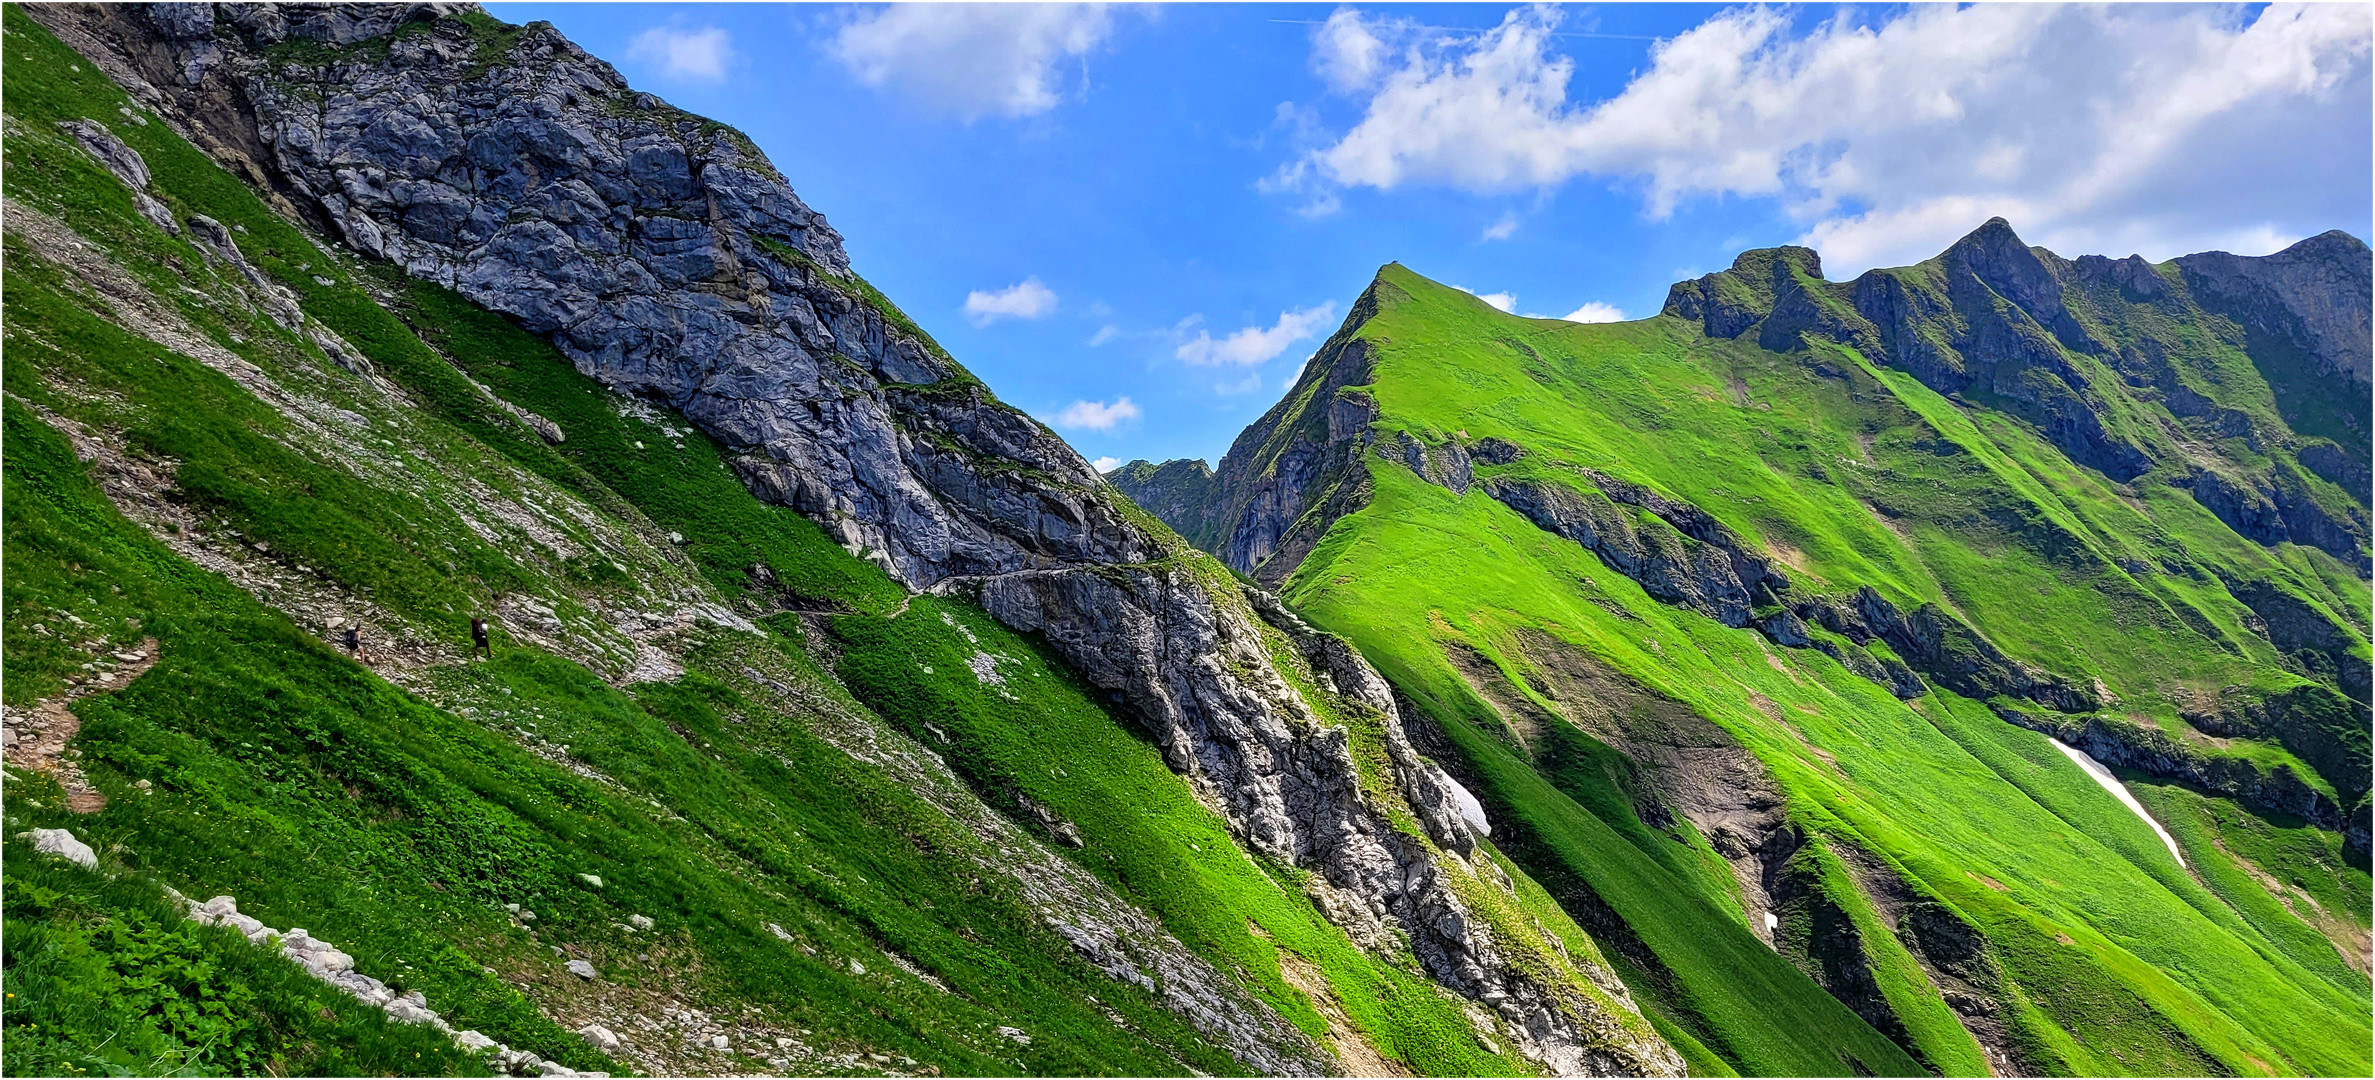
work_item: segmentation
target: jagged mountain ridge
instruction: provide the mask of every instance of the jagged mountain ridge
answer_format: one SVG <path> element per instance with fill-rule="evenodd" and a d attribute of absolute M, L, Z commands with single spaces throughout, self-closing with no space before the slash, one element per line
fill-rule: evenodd
<path fill-rule="evenodd" d="M 1141 718 L 1169 759 L 1251 852 L 1318 872 L 1308 887 L 1343 931 L 1373 950 L 1409 949 L 1421 971 L 1492 1010 L 1468 1015 L 1550 1071 L 1676 1072 L 1681 1064 L 1631 1008 L 1622 985 L 1535 922 L 1514 920 L 1497 893 L 1511 890 L 1442 773 L 1401 738 L 1393 699 L 1357 658 L 1241 588 L 1115 495 L 1061 439 L 1001 404 L 847 267 L 836 236 L 740 136 L 631 92 L 614 73 L 545 26 L 506 28 L 464 6 L 161 5 L 144 8 L 43 8 L 36 14 L 135 96 L 269 197 L 285 215 L 334 233 L 352 248 L 516 318 L 600 384 L 675 412 L 718 443 L 752 492 L 806 513 L 910 588 L 968 596 L 1010 628 L 1037 633 L 1091 681 Z M 1271 1021 L 1240 1030 L 1193 991 L 1170 1004 L 1256 1069 L 1300 1069 L 1307 1046 Z M 226 260 L 245 265 L 232 233 L 168 215 L 156 227 L 211 236 Z M 361 353 L 317 332 L 322 350 L 359 378 L 376 378 Z M 566 428 L 512 405 L 518 421 L 558 444 Z M 1087 952 L 1114 947 L 1095 932 L 1074 942 Z M 1297 664 L 1317 670 L 1318 686 L 1297 682 Z M 1136 962 L 1110 955 L 1117 978 Z"/>
<path fill-rule="evenodd" d="M 2190 475 L 2171 475 L 2238 532 L 2264 545 L 2288 538 L 2367 565 L 2366 474 L 2340 463 L 2368 458 L 2370 437 L 2362 418 L 2344 410 L 2339 429 L 2321 415 L 2318 431 L 2297 434 L 2206 397 L 2192 385 L 2203 374 L 2184 363 L 2188 344 L 2139 325 L 2139 311 L 2197 321 L 2208 315 L 2227 322 L 2275 393 L 2285 421 L 2307 420 L 2303 406 L 2365 389 L 2369 250 L 2363 241 L 2334 230 L 2261 258 L 2214 252 L 2177 258 L 2160 269 L 2137 257 L 2064 259 L 2026 244 L 1998 217 L 1919 267 L 1871 271 L 1842 286 L 1823 281 L 1818 255 L 1804 248 L 1745 253 L 1730 270 L 1673 286 L 1662 313 L 1701 321 L 1711 337 L 1736 337 L 1754 329 L 1765 348 L 1787 352 L 1802 333 L 1816 333 L 1908 371 L 1945 395 L 1975 395 L 2029 421 L 2073 459 L 2124 482 L 2155 469 L 2190 468 Z M 2272 448 L 2279 459 L 2257 469 L 2216 452 L 2205 460 L 2170 438 L 2161 425 L 2120 416 L 2123 395 L 2153 401 L 2209 438 L 2240 438 L 2256 453 Z M 2342 488 L 2347 499 L 2319 502 L 2303 472 Z M 2109 340 L 2119 330 L 2136 334 L 2125 344 Z"/>
<path fill-rule="evenodd" d="M 2323 831 L 2324 859 L 2363 868 L 2367 839 L 2366 496 L 2339 463 L 2365 454 L 2366 390 L 2340 331 L 2364 316 L 2367 249 L 2329 233 L 2267 259 L 2061 260 L 1991 222 L 1936 261 L 1832 285 L 1804 249 L 1746 253 L 1729 271 L 1676 285 L 1666 313 L 1604 328 L 1521 319 L 1389 265 L 1281 402 L 1239 437 L 1210 477 L 1181 463 L 1125 465 L 1114 482 L 1144 503 L 1187 508 L 1194 539 L 1320 624 L 1351 637 L 1404 694 L 1415 738 L 1468 771 L 1527 865 L 1546 880 L 1580 881 L 1562 898 L 1628 965 L 1648 1001 L 1738 1068 L 1750 1053 L 1719 1044 L 1744 1023 L 1694 999 L 1704 946 L 1658 929 L 1655 901 L 1630 892 L 1647 869 L 1592 854 L 1593 830 L 1632 832 L 1643 853 L 1694 850 L 1732 869 L 1726 888 L 1747 928 L 1933 1068 L 1976 1042 L 1993 1069 L 2086 1069 L 2084 1052 L 2049 1050 L 2047 1029 L 2005 1007 L 2009 986 L 2036 1001 L 2087 991 L 2057 987 L 2013 943 L 2013 929 L 2053 906 L 2026 886 L 1953 897 L 1958 885 L 1919 868 L 1946 855 L 1882 817 L 1838 816 L 1839 800 L 1883 799 L 1873 777 L 1935 768 L 1921 816 L 1944 834 L 2001 800 L 2013 817 L 2049 806 L 2061 821 L 2077 812 L 2026 773 L 2061 759 L 2024 726 L 2152 782 L 2155 812 L 2197 812 L 2199 792 Z M 1849 798 L 1781 748 L 1811 743 L 1818 760 L 1849 771 Z M 1967 875 L 1990 876 L 2037 856 L 2014 843 L 1971 863 Z M 2363 973 L 2364 945 L 2347 934 L 2295 944 L 2335 952 Z M 1870 717 L 1852 737 L 1813 719 L 1827 712 Z M 1751 773 L 1769 801 L 1745 808 L 1730 788 Z M 1891 990 L 1892 964 L 1918 967 L 1923 991 Z M 2172 1047 L 2228 1037 L 2171 1029 Z M 1906 902 L 1953 918 L 1905 923 Z"/>
<path fill-rule="evenodd" d="M 2181 368 L 2145 351 L 2172 347 L 2159 339 L 2124 347 L 2103 341 L 2097 326 L 2074 316 L 2058 294 L 2066 288 L 2191 309 L 2227 320 L 2235 337 L 2257 340 L 2257 355 L 2278 354 L 2260 368 L 2288 411 L 2364 396 L 2368 383 L 2369 248 L 2347 232 L 2330 231 L 2263 258 L 2202 252 L 2156 267 L 2137 257 L 2068 259 L 2025 245 L 1999 217 L 1919 267 L 1871 270 L 1848 284 L 1824 281 L 1817 252 L 1799 247 L 1743 253 L 1730 269 L 1674 285 L 1661 313 L 1702 323 L 1711 337 L 1734 338 L 1755 330 L 1760 345 L 1786 352 L 1808 331 L 1858 348 L 1877 361 L 1900 365 L 1945 394 L 1976 390 L 2042 428 L 2072 457 L 2130 479 L 2152 466 L 2146 451 L 2108 431 L 2100 401 L 2088 399 L 2094 380 L 2076 370 L 2064 349 L 2109 362 L 2122 380 L 2155 394 L 2172 414 L 2216 437 L 2242 437 L 2255 447 L 2275 436 L 2303 470 L 2341 489 L 2357 503 L 2332 509 L 2300 493 L 2303 485 L 2279 464 L 2269 465 L 2255 490 L 2239 490 L 2211 464 L 2198 464 L 2190 482 L 2200 499 L 2243 534 L 2263 544 L 2290 538 L 2366 564 L 2369 434 L 2362 416 L 2317 417 L 2299 433 L 2266 431 L 2267 421 L 2230 410 L 2188 386 Z M 1128 463 L 1110 476 L 1117 486 L 1242 572 L 1275 581 L 1284 573 L 1262 570 L 1274 546 L 1313 501 L 1303 492 L 1307 438 L 1277 448 L 1266 443 L 1287 405 L 1283 402 L 1236 439 L 1217 472 L 1189 461 Z M 1286 401 L 1313 379 L 1335 386 L 1363 386 L 1358 355 L 1344 372 L 1308 369 Z M 1248 485 L 1275 471 L 1283 502 L 1274 506 Z M 2296 371 L 2278 366 L 2288 352 L 2308 362 Z M 1331 340 L 1316 355 L 1339 355 L 1349 344 Z M 1984 358 L 1965 365 L 1966 348 Z M 2000 297 L 2012 310 L 1987 309 Z M 1346 328 L 1365 318 L 1357 307 Z"/>

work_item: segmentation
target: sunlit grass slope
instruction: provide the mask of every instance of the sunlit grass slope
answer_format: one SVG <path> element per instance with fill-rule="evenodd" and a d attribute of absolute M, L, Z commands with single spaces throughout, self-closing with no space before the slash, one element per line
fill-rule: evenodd
<path fill-rule="evenodd" d="M 1077 955 L 1010 886 L 985 888 L 952 856 L 981 842 L 892 777 L 833 748 L 810 729 L 857 705 L 788 638 L 711 628 L 682 679 L 620 689 L 571 660 L 502 640 L 494 663 L 419 673 L 430 696 L 393 686 L 121 516 L 41 411 L 87 426 L 180 481 L 169 496 L 191 516 L 451 647 L 496 590 L 587 602 L 632 599 L 632 581 L 685 583 L 683 565 L 639 549 L 571 565 L 532 545 L 490 544 L 433 484 L 467 477 L 508 494 L 579 501 L 610 527 L 643 536 L 683 531 L 699 567 L 721 581 L 762 560 L 802 593 L 857 610 L 890 603 L 900 590 L 793 513 L 756 503 L 698 435 L 677 450 L 526 334 L 428 289 L 413 298 L 472 363 L 521 374 L 515 400 L 572 426 L 560 452 L 502 421 L 443 358 L 373 299 L 353 267 L 319 249 L 162 124 L 118 121 L 129 99 L 10 7 L 6 15 L 8 142 L 6 569 L 7 695 L 19 707 L 55 692 L 82 656 L 34 630 L 72 613 L 112 648 L 153 636 L 162 659 L 134 683 L 78 701 L 80 763 L 109 805 L 75 816 L 42 784 L 11 776 L 9 828 L 70 827 L 123 873 L 203 897 L 226 892 L 271 926 L 303 926 L 356 956 L 359 970 L 424 992 L 451 1022 L 583 1068 L 620 1068 L 552 1017 L 593 1004 L 550 947 L 594 960 L 605 985 L 657 1012 L 666 1000 L 729 1009 L 830 1052 L 882 1052 L 955 1073 L 1241 1071 L 1143 990 L 1112 980 Z M 12 842 L 9 867 L 7 1039 L 10 1071 L 441 1071 L 486 1065 L 322 1018 L 294 967 L 164 924 L 134 890 L 27 869 Z M 307 311 L 365 352 L 401 396 L 370 390 L 263 316 L 199 287 L 208 258 L 136 217 L 122 187 L 49 129 L 53 119 L 102 116 L 145 156 L 169 205 L 236 225 L 249 258 L 304 297 Z M 119 326 L 109 305 L 19 234 L 17 207 L 55 216 L 206 338 L 286 386 L 366 419 L 417 485 L 375 477 L 213 368 Z M 82 991 L 54 973 L 90 963 L 69 921 L 114 918 L 132 938 L 102 943 L 119 972 L 151 977 L 210 962 L 234 985 L 213 1025 L 178 1024 L 167 1009 L 124 1019 L 66 997 Z M 537 911 L 535 939 L 510 921 L 505 902 Z M 889 952 L 935 974 L 947 991 L 900 971 Z M 288 1044 L 286 1034 L 355 1041 L 346 1049 Z M 630 913 L 658 921 L 649 935 L 620 930 Z M 1028 1029 L 1029 1047 L 996 1036 L 997 1024 Z M 719 1067 L 764 1067 L 741 1047 Z"/>
<path fill-rule="evenodd" d="M 1685 822 L 1663 830 L 1640 821 L 1624 767 L 1579 730 L 1531 738 L 1451 658 L 1471 651 L 1500 672 L 1497 692 L 1554 715 L 1537 670 L 1546 640 L 1574 650 L 1708 719 L 1752 752 L 1787 794 L 1787 815 L 1824 849 L 1878 862 L 1982 932 L 2002 972 L 2007 1041 L 2033 1067 L 2081 1073 L 2362 1073 L 2369 1067 L 2369 981 L 2333 942 L 2365 939 L 2367 873 L 2329 834 L 2279 825 L 2176 788 L 2162 797 L 2197 869 L 2180 869 L 2152 832 L 2039 737 L 1944 691 L 1903 703 L 1814 650 L 1787 649 L 1650 597 L 1583 548 L 1541 530 L 1479 489 L 1462 496 L 1372 454 L 1373 501 L 1337 523 L 1286 584 L 1287 598 L 1320 625 L 1347 635 L 1440 725 L 1484 783 L 1509 851 L 1573 907 L 1612 910 L 1652 963 L 1628 971 L 1663 1016 L 1742 1071 L 1837 1070 L 1841 1052 L 1878 1069 L 1874 1031 L 1756 940 L 1720 855 Z M 1961 408 L 1841 350 L 1781 356 L 1668 319 L 1591 326 L 1515 318 L 1395 266 L 1381 272 L 1382 311 L 1358 332 L 1375 347 L 1376 431 L 1409 431 L 1424 441 L 1506 439 L 1529 453 L 1478 474 L 1548 475 L 1578 464 L 1693 502 L 1777 556 L 1816 592 L 1870 587 L 1955 611 L 2020 660 L 2107 686 L 2126 714 L 2205 745 L 2317 775 L 2277 745 L 2239 740 L 2212 746 L 2177 715 L 2187 696 L 2231 684 L 2295 684 L 2219 578 L 2270 579 L 2365 627 L 2365 582 L 2323 552 L 2243 542 L 2191 501 L 2075 468 L 2019 424 Z M 1979 1053 L 1897 937 L 1874 922 L 1863 935 L 1902 1048 L 1933 1069 L 1976 1071 Z M 2271 896 L 2261 879 L 2298 873 L 2300 896 Z M 2214 574 L 2144 573 L 2145 564 L 2211 566 Z"/>
<path fill-rule="evenodd" d="M 620 1068 L 556 1020 L 622 996 L 649 1010 L 695 1004 L 835 1054 L 954 1075 L 1242 1073 L 1243 1067 L 1136 984 L 1106 976 L 1046 925 L 1038 898 L 982 867 L 1002 858 L 922 794 L 832 742 L 854 724 L 891 723 L 944 755 L 990 805 L 1027 822 L 1022 796 L 1078 825 L 1084 845 L 1062 850 L 1319 1043 L 1427 1074 L 1522 1074 L 1526 1061 L 1472 1034 L 1465 1005 L 1425 978 L 1405 950 L 1363 951 L 1318 913 L 1294 869 L 1251 861 L 1126 718 L 1036 647 L 956 600 L 916 599 L 798 515 L 749 496 L 712 442 L 581 377 L 552 347 L 453 294 L 324 250 L 164 126 L 123 118 L 130 99 L 11 7 L 6 10 L 9 200 L 59 222 L 199 341 L 176 348 L 139 334 L 62 252 L 7 233 L 6 697 L 16 707 L 55 695 L 89 654 L 32 628 L 74 613 L 107 648 L 155 637 L 162 660 L 136 682 L 78 700 L 80 763 L 109 804 L 95 815 L 69 814 L 52 783 L 11 772 L 8 828 L 68 827 L 106 855 L 110 877 L 49 865 L 10 841 L 7 892 L 8 1072 L 470 1072 L 487 1064 L 420 1030 L 382 1025 L 266 951 L 176 922 L 157 884 L 200 898 L 226 892 L 271 926 L 303 926 L 355 955 L 359 970 L 425 993 L 450 1022 L 583 1068 Z M 688 598 L 839 612 L 828 644 L 788 613 L 761 619 L 761 634 L 712 624 L 694 633 L 682 677 L 623 685 L 614 655 L 561 656 L 499 633 L 493 663 L 428 667 L 395 686 L 119 512 L 47 416 L 91 432 L 163 476 L 180 518 L 310 582 L 296 593 L 368 600 L 394 622 L 369 629 L 381 646 L 398 631 L 458 652 L 469 620 L 504 596 L 539 598 L 575 627 L 599 607 Z M 138 217 L 124 189 L 51 125 L 98 117 L 144 156 L 169 207 L 231 226 L 245 255 L 371 362 L 385 390 L 334 366 L 310 343 L 236 301 L 230 269 Z M 369 440 L 328 441 L 195 356 L 199 347 L 229 353 L 298 397 L 354 416 Z M 1496 917 L 1545 924 L 1580 958 L 1594 944 L 1524 875 Z M 564 508 L 565 539 L 485 534 L 496 499 Z M 551 446 L 490 401 L 488 392 L 558 424 L 567 439 Z M 703 1067 L 760 1072 L 766 1050 L 739 1043 Z M 187 1018 L 156 1002 L 187 990 L 221 996 Z M 561 971 L 561 946 L 602 971 L 601 990 Z M 998 655 L 1003 687 L 973 677 L 971 653 Z M 111 980 L 141 980 L 147 997 L 94 998 Z M 537 912 L 533 938 L 508 917 L 507 902 Z M 621 927 L 631 913 L 658 921 L 645 935 Z"/>

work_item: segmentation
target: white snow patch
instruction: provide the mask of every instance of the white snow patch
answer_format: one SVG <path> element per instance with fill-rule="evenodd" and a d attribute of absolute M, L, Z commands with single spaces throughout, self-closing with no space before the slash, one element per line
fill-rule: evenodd
<path fill-rule="evenodd" d="M 1442 778 L 1448 786 L 1456 811 L 1477 833 L 1489 837 L 1491 829 L 1483 807 L 1476 797 L 1455 779 L 1446 774 Z"/>
<path fill-rule="evenodd" d="M 2146 810 L 2125 786 L 2104 766 L 2085 752 L 2049 736 L 2049 742 L 2080 767 L 2087 775 L 2112 794 L 2124 805 L 2147 823 L 2163 842 L 2181 867 L 2187 865 L 2175 840 Z"/>

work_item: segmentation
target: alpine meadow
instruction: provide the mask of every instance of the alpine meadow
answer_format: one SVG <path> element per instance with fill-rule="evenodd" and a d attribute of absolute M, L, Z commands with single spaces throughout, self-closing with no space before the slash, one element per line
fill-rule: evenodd
<path fill-rule="evenodd" d="M 1943 20 L 2174 19 L 2146 41 L 2260 40 L 2343 9 L 1630 10 L 1242 7 L 595 5 L 517 24 L 472 3 L 0 4 L 5 781 L 0 1074 L 81 1075 L 2365 1076 L 2375 1070 L 2373 257 L 2352 216 L 2237 254 L 2093 255 L 2030 244 L 2018 214 L 1965 213 L 1909 266 L 1842 226 L 1705 225 L 1706 214 L 1832 215 L 1829 188 L 1886 171 L 1835 132 L 1831 167 L 1740 144 L 1804 201 L 1746 181 L 1628 203 L 1599 260 L 1665 267 L 1685 231 L 1767 237 L 1673 282 L 1648 318 L 1595 301 L 1560 319 L 1455 283 L 1516 259 L 1594 176 L 1631 199 L 1614 119 L 1729 29 L 1757 28 L 1753 112 L 1841 41 L 1887 54 Z M 1110 216 L 1081 189 L 1213 179 L 1141 164 L 1198 94 L 1237 93 L 1271 67 L 1170 76 L 1126 50 L 1210 34 L 1268 41 L 1320 105 L 1255 103 L 1265 128 L 1199 155 L 1302 154 L 1213 198 L 1274 207 L 1261 221 L 1199 210 L 1101 252 L 1168 289 L 1278 291 L 1232 332 L 1217 290 L 1164 307 L 1109 270 L 952 294 L 912 284 L 973 257 L 932 206 L 913 213 L 948 250 L 845 233 L 793 190 L 858 192 L 890 219 L 919 184 L 1001 236 L 1005 168 L 1043 176 L 1048 245 Z M 691 93 L 739 94 L 737 79 L 837 79 L 798 151 L 633 87 L 614 62 Z M 1063 177 L 1040 166 L 1153 75 L 1163 88 L 1119 109 L 1147 132 Z M 1451 205 L 1492 198 L 1493 223 L 1434 248 L 1368 255 Z M 1475 179 L 1504 149 L 1455 125 L 1522 107 L 1524 177 Z M 1163 460 L 1194 414 L 1238 432 L 1222 457 Z M 2345 95 L 2366 90 L 2366 11 L 2334 45 Z M 1292 259 L 1354 273 L 1339 295 L 1283 294 Z M 2075 202 L 2031 199 L 2053 244 L 2081 235 Z M 1551 47 L 1635 49 L 1636 72 L 1553 58 Z M 989 344 L 1062 329 L 1081 360 Z M 1226 270 L 1253 231 L 1290 259 Z M 1600 105 L 1564 104 L 1570 80 L 1619 77 Z M 1049 366 L 1113 381 L 1049 396 Z M 2197 81 L 2165 111 L 2226 109 Z M 1866 260 L 1826 278 L 1822 236 Z M 1368 110 L 1330 149 L 1328 110 Z"/>

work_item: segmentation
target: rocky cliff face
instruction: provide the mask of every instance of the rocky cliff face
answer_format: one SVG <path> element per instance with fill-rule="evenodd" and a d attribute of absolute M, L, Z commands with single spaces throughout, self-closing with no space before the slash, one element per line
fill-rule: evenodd
<path fill-rule="evenodd" d="M 1646 1028 L 1618 983 L 1593 964 L 1543 965 L 1556 946 L 1541 929 L 1494 921 L 1455 886 L 1482 879 L 1468 861 L 1475 829 L 1448 776 L 1409 749 L 1381 680 L 1349 650 L 1294 632 L 1338 693 L 1363 703 L 1392 753 L 1391 791 L 1364 790 L 1344 729 L 1291 686 L 1263 641 L 1285 621 L 1161 528 L 1142 525 L 1083 458 L 1044 428 L 996 399 L 850 269 L 837 235 L 741 135 L 631 90 L 615 71 L 543 24 L 507 28 L 464 6 L 162 5 L 44 9 L 43 21 L 228 166 L 346 244 L 514 317 L 603 384 L 671 408 L 734 451 L 734 465 L 752 491 L 805 512 L 913 589 L 965 590 L 1008 626 L 1041 633 L 1062 656 L 1140 715 L 1168 757 L 1252 850 L 1314 871 L 1322 907 L 1359 937 L 1389 949 L 1398 929 L 1433 978 L 1494 1010 L 1525 1052 L 1556 1072 L 1679 1074 L 1681 1060 Z M 1397 830 L 1386 802 L 1406 803 L 1428 836 Z"/>
<path fill-rule="evenodd" d="M 2365 388 L 2370 384 L 2370 266 L 2368 245 L 2347 233 L 2333 230 L 2302 241 L 2267 257 L 2242 257 L 2222 252 L 2188 255 L 2173 261 L 2188 291 L 2202 308 L 2222 315 L 2249 332 L 2280 340 L 2315 360 L 2315 374 L 2337 378 Z M 2150 281 L 2143 286 L 2157 293 Z M 2123 264 L 2142 262 L 2132 257 Z"/>
<path fill-rule="evenodd" d="M 1237 437 L 1208 485 L 1195 531 L 1182 533 L 1233 568 L 1273 587 L 1283 581 L 1334 520 L 1366 502 L 1366 474 L 1353 466 L 1373 440 L 1376 404 L 1365 389 L 1371 381 L 1371 348 L 1354 334 L 1394 293 L 1392 285 L 1378 281 L 1356 301 L 1342 326 L 1315 354 L 1286 396 Z M 1424 448 L 1417 448 L 1421 463 L 1426 461 Z M 1322 512 L 1305 516 L 1315 506 Z"/>

